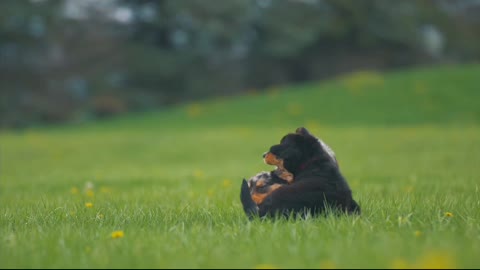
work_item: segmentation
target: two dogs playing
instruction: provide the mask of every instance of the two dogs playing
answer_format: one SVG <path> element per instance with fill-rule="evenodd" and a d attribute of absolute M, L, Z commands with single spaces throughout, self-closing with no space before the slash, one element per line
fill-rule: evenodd
<path fill-rule="evenodd" d="M 260 217 L 273 217 L 280 215 L 287 217 L 292 214 L 304 216 L 308 214 L 314 215 L 325 213 L 328 208 L 352 214 L 360 213 L 360 207 L 353 198 L 351 190 L 346 180 L 341 173 L 334 153 L 323 141 L 315 137 L 304 126 L 296 129 L 295 133 L 289 133 L 282 138 L 279 144 L 273 145 L 263 156 L 265 164 L 275 165 L 276 169 L 269 172 L 261 172 L 247 180 L 243 179 L 240 197 L 245 213 L 249 218 Z"/>

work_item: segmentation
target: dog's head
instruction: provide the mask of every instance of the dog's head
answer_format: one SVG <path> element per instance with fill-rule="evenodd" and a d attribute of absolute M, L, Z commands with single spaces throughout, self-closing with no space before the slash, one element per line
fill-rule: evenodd
<path fill-rule="evenodd" d="M 305 166 L 314 160 L 319 160 L 323 162 L 327 162 L 331 161 L 337 167 L 337 163 L 333 151 L 320 140 L 314 136 L 304 127 L 301 127 L 296 129 L 295 133 L 290 133 L 284 136 L 279 143 L 270 147 L 269 151 L 264 154 L 264 159 L 267 164 L 274 165 L 280 164 L 288 171 L 294 174 L 294 175 Z"/>
<path fill-rule="evenodd" d="M 268 172 L 263 171 L 257 174 L 249 179 L 247 183 L 250 194 L 252 199 L 257 205 L 262 203 L 265 198 L 272 192 L 278 188 L 282 186 L 282 184 L 274 183 L 272 181 L 272 175 Z"/>
<path fill-rule="evenodd" d="M 280 158 L 279 158 L 274 154 L 271 152 L 267 152 L 263 154 L 264 162 L 269 165 L 273 165 L 277 167 L 277 168 L 274 172 L 279 178 L 284 180 L 288 182 L 288 183 L 292 183 L 294 179 L 294 178 L 293 174 L 288 171 L 284 166 L 284 160 Z"/>
<path fill-rule="evenodd" d="M 271 179 L 270 173 L 265 171 L 264 171 L 257 174 L 252 177 L 247 181 L 249 189 L 252 194 L 255 193 L 264 193 L 268 192 L 268 188 L 265 187 L 269 185 L 270 185 Z"/>

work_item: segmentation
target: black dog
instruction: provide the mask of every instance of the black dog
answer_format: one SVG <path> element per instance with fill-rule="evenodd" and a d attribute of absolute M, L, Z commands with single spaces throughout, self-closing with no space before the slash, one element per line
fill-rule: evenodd
<path fill-rule="evenodd" d="M 341 173 L 335 158 L 324 144 L 302 127 L 297 129 L 295 133 L 286 134 L 281 140 L 280 144 L 274 145 L 270 148 L 269 152 L 282 159 L 285 169 L 294 175 L 294 181 L 289 185 L 283 185 L 272 192 L 258 205 L 252 199 L 247 182 L 243 181 L 240 195 L 244 210 L 249 218 L 266 216 L 271 217 L 282 215 L 288 217 L 291 213 L 304 215 L 308 214 L 315 215 L 324 213 L 327 208 L 348 213 L 360 213 L 360 207 L 353 198 L 350 187 Z"/>

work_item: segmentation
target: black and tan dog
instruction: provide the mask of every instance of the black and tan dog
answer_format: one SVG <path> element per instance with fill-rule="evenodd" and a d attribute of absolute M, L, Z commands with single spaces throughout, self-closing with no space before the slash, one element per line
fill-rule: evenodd
<path fill-rule="evenodd" d="M 348 213 L 360 213 L 360 207 L 353 198 L 350 187 L 341 173 L 336 159 L 332 151 L 323 142 L 312 135 L 304 128 L 298 128 L 295 133 L 289 133 L 282 138 L 279 144 L 271 146 L 268 152 L 278 159 L 283 161 L 283 168 L 294 176 L 290 184 L 275 183 L 266 189 L 266 195 L 254 200 L 251 192 L 253 180 L 249 185 L 245 179 L 242 184 L 241 195 L 241 202 L 248 217 L 252 218 L 256 216 L 272 216 L 281 215 L 288 216 L 292 213 L 304 215 L 308 213 L 313 215 L 324 213 L 326 208 L 342 211 Z M 269 174 L 274 177 L 274 173 Z"/>
<path fill-rule="evenodd" d="M 293 183 L 294 178 L 292 174 L 285 169 L 283 165 L 283 160 L 278 158 L 272 153 L 268 152 L 263 155 L 264 161 L 267 164 L 276 166 L 276 169 L 269 172 L 265 171 L 261 172 L 250 178 L 247 182 L 250 193 L 253 200 L 257 205 L 262 203 L 265 198 L 272 192 L 283 185 L 287 185 Z"/>

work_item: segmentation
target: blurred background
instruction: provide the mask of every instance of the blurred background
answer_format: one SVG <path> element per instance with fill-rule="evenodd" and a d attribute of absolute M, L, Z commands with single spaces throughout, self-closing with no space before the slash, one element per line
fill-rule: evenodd
<path fill-rule="evenodd" d="M 340 74 L 360 70 L 385 70 L 452 63 L 478 62 L 480 54 L 480 0 L 387 1 L 383 0 L 233 0 L 225 1 L 209 0 L 1 0 L 0 5 L 0 128 L 17 128 L 46 124 L 77 123 L 137 111 L 155 110 L 191 101 L 212 97 L 240 95 L 260 91 L 269 87 L 330 78 Z"/>

